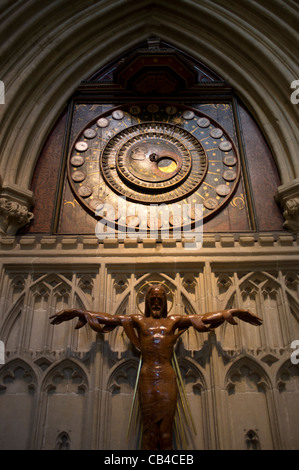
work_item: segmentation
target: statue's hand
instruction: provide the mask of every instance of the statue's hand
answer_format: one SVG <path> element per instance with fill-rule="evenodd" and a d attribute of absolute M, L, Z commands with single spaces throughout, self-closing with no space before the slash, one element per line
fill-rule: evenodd
<path fill-rule="evenodd" d="M 223 311 L 222 314 L 225 320 L 227 320 L 229 323 L 236 324 L 238 323 L 234 320 L 234 317 L 236 317 L 243 321 L 250 323 L 250 324 L 258 326 L 262 324 L 263 321 L 259 317 L 248 310 L 246 309 L 228 309 L 230 310 Z"/>
<path fill-rule="evenodd" d="M 59 324 L 65 321 L 67 321 L 71 320 L 76 317 L 78 317 L 78 321 L 75 328 L 78 329 L 82 327 L 86 324 L 85 312 L 81 310 L 77 309 L 66 309 L 58 312 L 51 316 L 50 315 L 50 319 L 53 319 L 50 324 Z"/>

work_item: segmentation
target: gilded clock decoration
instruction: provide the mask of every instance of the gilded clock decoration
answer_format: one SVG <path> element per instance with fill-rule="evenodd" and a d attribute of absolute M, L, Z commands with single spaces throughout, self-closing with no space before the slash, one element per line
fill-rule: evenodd
<path fill-rule="evenodd" d="M 96 130 L 88 128 L 84 131 L 83 135 L 88 139 L 91 139 L 95 137 L 97 135 Z"/>
<path fill-rule="evenodd" d="M 108 126 L 109 124 L 109 120 L 106 118 L 99 118 L 97 121 L 97 126 L 101 128 L 104 128 Z"/>
<path fill-rule="evenodd" d="M 228 166 L 233 166 L 237 164 L 237 160 L 236 156 L 232 156 L 228 155 L 223 158 L 223 163 Z"/>
<path fill-rule="evenodd" d="M 77 171 L 73 173 L 72 174 L 71 176 L 73 181 L 78 182 L 82 182 L 86 177 L 85 173 L 81 171 Z"/>
<path fill-rule="evenodd" d="M 86 151 L 88 149 L 88 145 L 87 143 L 83 141 L 80 141 L 76 143 L 75 148 L 77 151 L 82 152 Z"/>
<path fill-rule="evenodd" d="M 232 143 L 228 141 L 224 141 L 219 144 L 219 146 L 220 150 L 225 151 L 223 152 L 230 151 L 232 148 Z"/>
<path fill-rule="evenodd" d="M 73 167 L 77 167 L 82 166 L 85 162 L 85 158 L 83 156 L 79 155 L 74 155 L 76 156 L 71 157 L 70 162 Z"/>
<path fill-rule="evenodd" d="M 201 117 L 203 118 L 198 119 L 197 123 L 199 127 L 205 128 L 210 126 L 210 120 L 207 118 Z"/>
<path fill-rule="evenodd" d="M 89 186 L 81 185 L 83 186 L 79 187 L 78 192 L 79 195 L 85 198 L 91 196 L 92 192 L 92 190 Z"/>

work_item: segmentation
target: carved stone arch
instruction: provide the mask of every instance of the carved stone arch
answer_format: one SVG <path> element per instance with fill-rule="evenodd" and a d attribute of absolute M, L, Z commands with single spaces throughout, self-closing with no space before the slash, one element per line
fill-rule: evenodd
<path fill-rule="evenodd" d="M 138 278 L 137 283 L 139 284 L 143 282 L 158 281 L 165 281 L 173 284 L 173 278 L 170 276 L 165 272 L 157 272 L 153 271 L 155 272 L 151 272 L 144 274 Z"/>
<path fill-rule="evenodd" d="M 20 342 L 20 331 L 21 325 L 17 322 L 21 317 L 25 293 L 23 292 L 15 303 L 11 307 L 7 313 L 2 325 L 0 332 L 0 338 L 5 342 L 6 346 L 6 350 L 13 350 L 17 348 Z"/>
<path fill-rule="evenodd" d="M 236 350 L 240 350 L 245 348 L 249 350 L 259 350 L 267 345 L 271 347 L 283 347 L 285 343 L 284 336 L 276 326 L 284 322 L 283 307 L 281 288 L 281 284 L 275 276 L 266 272 L 249 272 L 239 277 L 235 276 L 235 284 L 228 289 L 227 293 L 223 296 L 220 308 L 224 309 L 231 308 L 243 308 L 248 309 L 263 319 L 265 323 L 259 328 L 252 328 L 252 326 L 244 322 L 238 321 L 239 325 L 233 328 L 229 325 L 225 323 L 220 331 L 216 333 L 223 345 L 224 349 Z"/>
<path fill-rule="evenodd" d="M 287 291 L 287 296 L 288 302 L 290 306 L 290 310 L 294 319 L 296 322 L 296 326 L 297 326 L 296 330 L 298 331 L 299 325 L 299 302 L 292 292 L 288 290 Z M 293 331 L 294 337 L 295 340 L 296 333 L 295 335 Z"/>
<path fill-rule="evenodd" d="M 219 273 L 218 272 L 216 281 L 219 294 L 220 295 L 226 294 L 228 295 L 229 290 L 231 290 L 235 288 L 233 285 L 232 275 L 229 273 Z"/>
<path fill-rule="evenodd" d="M 42 372 L 43 372 L 50 367 L 52 363 L 48 358 L 44 356 L 39 356 L 34 362 L 39 368 Z"/>
<path fill-rule="evenodd" d="M 225 381 L 225 388 L 229 394 L 235 393 L 235 388 L 237 383 L 239 383 L 242 377 L 246 377 L 252 384 L 252 388 L 256 391 L 261 391 L 265 392 L 271 388 L 271 384 L 270 379 L 268 375 L 262 366 L 255 361 L 252 357 L 247 356 L 243 356 L 243 357 L 235 361 L 230 367 L 226 374 Z"/>
<path fill-rule="evenodd" d="M 279 290 L 281 286 L 276 280 L 274 281 L 271 279 L 266 279 L 261 286 L 261 292 L 264 297 L 276 298 L 279 293 Z"/>
<path fill-rule="evenodd" d="M 79 287 L 83 290 L 85 286 L 86 287 L 94 286 L 94 282 L 92 276 L 89 274 L 85 273 L 78 279 L 77 283 L 78 287 Z"/>
<path fill-rule="evenodd" d="M 224 350 L 235 351 L 239 349 L 241 341 L 239 329 L 239 325 L 234 327 L 226 322 L 224 322 L 221 327 L 216 329 L 215 333 L 221 344 Z M 218 307 L 221 311 L 222 310 L 233 308 L 240 306 L 238 300 L 238 287 L 234 284 L 228 286 L 227 291 L 223 295 L 221 301 Z"/>
<path fill-rule="evenodd" d="M 260 315 L 264 320 L 262 331 L 265 331 L 265 342 L 272 350 L 289 347 L 288 346 L 290 339 L 289 315 L 288 306 L 286 299 L 286 294 L 285 287 L 276 279 L 270 276 L 260 285 L 260 295 L 261 311 Z M 299 333 L 298 326 L 297 326 L 297 330 Z"/>
<path fill-rule="evenodd" d="M 135 388 L 136 376 L 139 362 L 139 358 L 131 358 L 123 360 L 114 367 L 111 372 L 109 378 L 107 382 L 107 390 L 114 394 L 125 393 L 131 393 L 131 390 Z"/>
<path fill-rule="evenodd" d="M 243 299 L 247 297 L 247 296 L 254 299 L 257 296 L 258 292 L 258 287 L 251 279 L 247 279 L 241 283 L 239 287 L 241 295 Z"/>
<path fill-rule="evenodd" d="M 48 336 L 49 326 L 49 322 L 48 318 L 53 310 L 51 309 L 53 302 L 53 287 L 47 277 L 43 276 L 32 283 L 29 288 L 27 294 L 27 305 L 25 321 L 23 326 L 24 332 L 24 347 L 31 351 L 40 351 L 49 346 Z"/>
<path fill-rule="evenodd" d="M 189 311 L 188 314 L 198 314 L 198 308 L 192 298 L 190 298 L 190 293 L 186 290 L 184 286 L 181 286 L 180 289 L 181 293 L 181 297 L 184 305 L 184 310 L 186 307 Z"/>
<path fill-rule="evenodd" d="M 138 449 L 139 431 L 139 425 L 140 425 L 138 405 L 138 395 L 135 396 L 135 401 L 133 404 L 134 393 L 139 362 L 139 358 L 131 358 L 122 361 L 114 367 L 107 382 L 107 393 L 105 397 L 105 405 L 104 403 L 105 414 L 103 420 L 105 426 L 103 431 L 104 435 L 104 441 L 108 449 L 124 449 L 124 444 L 127 448 Z M 131 426 L 132 433 L 129 433 L 129 426 Z"/>
<path fill-rule="evenodd" d="M 0 391 L 6 390 L 10 383 L 12 383 L 15 379 L 22 378 L 25 383 L 25 388 L 28 388 L 28 391 L 35 392 L 37 385 L 37 375 L 32 366 L 27 363 L 24 359 L 18 358 L 14 358 L 14 359 L 5 364 L 0 370 Z"/>
<path fill-rule="evenodd" d="M 231 438 L 231 447 L 237 450 L 246 449 L 246 435 L 248 431 L 253 429 L 257 431 L 260 439 L 260 444 L 262 449 L 274 449 L 277 445 L 277 434 L 275 414 L 275 408 L 271 383 L 270 379 L 264 368 L 253 359 L 246 356 L 234 362 L 227 372 L 225 379 L 224 385 L 227 392 L 227 403 L 226 407 L 228 415 L 229 430 Z"/>
<path fill-rule="evenodd" d="M 86 308 L 90 308 L 92 307 L 93 293 L 94 284 L 94 280 L 91 275 L 87 274 L 83 274 L 77 281 L 76 286 L 76 292 L 78 296 L 83 303 L 83 304 Z"/>
<path fill-rule="evenodd" d="M 127 306 L 130 294 L 130 290 L 127 288 L 122 294 L 120 298 L 117 306 L 115 310 L 115 314 L 124 314 L 125 312 L 126 306 Z"/>
<path fill-rule="evenodd" d="M 89 327 L 85 327 L 75 331 L 72 329 L 70 333 L 72 344 L 76 349 L 82 352 L 86 350 L 86 352 L 90 350 L 90 345 L 95 337 L 96 333 Z M 92 310 L 92 307 L 84 292 L 80 292 L 79 288 L 77 288 L 74 297 L 74 303 L 71 307 L 78 308 L 84 310 Z"/>
<path fill-rule="evenodd" d="M 55 273 L 48 273 L 39 277 L 31 283 L 29 290 L 29 298 L 28 303 L 31 307 L 31 311 L 29 314 L 34 320 L 36 308 L 44 310 L 43 321 L 45 316 L 48 311 L 48 316 L 54 313 L 59 302 L 63 295 L 63 290 L 65 290 L 65 294 L 69 299 L 72 288 L 72 284 L 65 276 Z M 47 300 L 46 304 L 40 305 L 40 299 L 39 295 L 40 295 Z M 46 324 L 44 324 L 45 330 L 48 330 Z M 39 305 L 36 307 L 36 302 Z M 58 310 L 60 310 L 59 305 L 58 306 Z"/>
<path fill-rule="evenodd" d="M 88 373 L 83 364 L 79 361 L 73 358 L 68 358 L 60 361 L 56 362 L 49 366 L 41 384 L 41 390 L 43 391 L 52 393 L 52 392 L 56 387 L 55 383 L 56 377 L 64 377 L 69 381 L 74 381 L 74 388 L 78 388 L 78 393 L 84 393 L 88 390 L 89 384 Z M 57 384 L 59 383 L 57 380 Z"/>
<path fill-rule="evenodd" d="M 20 295 L 22 295 L 26 285 L 26 280 L 24 276 L 20 274 L 10 275 L 10 287 L 9 287 L 11 302 L 15 302 Z"/>
<path fill-rule="evenodd" d="M 53 272 L 54 273 L 47 273 L 39 277 L 33 281 L 30 287 L 32 288 L 37 284 L 43 282 L 47 284 L 51 290 L 61 283 L 64 283 L 70 286 L 71 286 L 71 283 L 69 279 L 62 274 L 58 274 Z"/>
<path fill-rule="evenodd" d="M 198 332 L 193 328 L 191 327 L 182 335 L 181 340 L 184 346 L 185 350 L 192 351 L 197 351 L 202 348 L 203 344 L 207 337 L 207 333 Z M 183 313 L 187 315 L 192 314 L 199 314 L 198 309 L 188 293 L 182 286 L 181 289 L 181 297 Z"/>
<path fill-rule="evenodd" d="M 34 297 L 40 296 L 43 297 L 49 297 L 51 292 L 51 290 L 50 288 L 45 282 L 41 281 L 39 282 L 37 282 L 31 289 L 31 295 Z"/>
<path fill-rule="evenodd" d="M 195 293 L 197 282 L 195 275 L 189 272 L 187 272 L 183 274 L 182 285 L 188 293 Z"/>
<path fill-rule="evenodd" d="M 284 280 L 287 290 L 297 295 L 298 300 L 299 298 L 299 274 L 296 272 L 298 271 L 288 271 L 283 274 Z"/>
<path fill-rule="evenodd" d="M 80 309 L 86 310 L 90 310 L 89 302 L 88 301 L 87 303 L 87 299 L 85 299 L 84 294 L 85 293 L 82 293 L 83 295 L 79 295 L 79 294 L 80 293 L 76 292 L 74 297 L 75 301 L 75 303 L 74 308 L 78 307 Z M 85 302 L 81 299 L 83 298 L 86 302 Z"/>
<path fill-rule="evenodd" d="M 265 272 L 251 272 L 240 278 L 238 285 L 239 290 L 242 295 L 251 295 L 255 296 L 260 292 L 270 293 L 272 291 L 277 291 L 281 286 L 280 282 L 278 281 L 276 277 L 269 273 Z M 271 287 L 269 291 L 269 286 Z"/>
<path fill-rule="evenodd" d="M 221 310 L 232 308 L 235 308 L 237 304 L 237 295 L 238 289 L 234 283 L 232 283 L 231 277 L 224 274 L 224 277 L 219 277 L 219 281 L 217 281 L 219 294 L 221 295 L 221 291 L 223 291 L 222 297 L 218 307 Z M 216 334 L 224 349 L 235 349 L 239 342 L 237 332 L 236 330 L 231 330 L 229 325 L 225 321 L 222 326 L 216 330 Z M 222 278 L 226 286 L 221 283 Z"/>
<path fill-rule="evenodd" d="M 47 370 L 41 385 L 41 390 L 43 398 L 38 419 L 37 432 L 37 441 L 36 445 L 38 449 L 54 450 L 61 432 L 66 432 L 70 438 L 69 445 L 72 450 L 79 450 L 84 448 L 84 429 L 86 425 L 86 411 L 88 404 L 89 376 L 82 363 L 74 359 L 67 358 L 59 362 L 51 365 Z"/>
<path fill-rule="evenodd" d="M 265 271 L 251 271 L 242 276 L 240 276 L 239 281 L 239 285 L 242 285 L 244 281 L 251 280 L 255 285 L 259 285 L 262 281 L 263 282 L 267 279 L 278 282 L 276 277 L 270 273 Z"/>
<path fill-rule="evenodd" d="M 123 353 L 128 350 L 130 346 L 130 342 L 123 328 L 124 327 L 117 327 L 112 331 L 110 332 L 108 336 L 105 337 L 112 351 L 117 352 L 119 359 Z M 130 297 L 130 290 L 128 287 L 120 296 L 119 302 L 114 311 L 113 314 L 118 315 L 122 315 L 128 314 L 132 313 L 127 311 L 129 305 Z"/>
<path fill-rule="evenodd" d="M 59 296 L 63 297 L 65 296 L 69 297 L 71 291 L 71 287 L 63 282 L 64 283 L 62 283 L 58 285 L 53 288 L 53 295 L 55 296 Z"/>
<path fill-rule="evenodd" d="M 187 393 L 193 393 L 197 395 L 201 395 L 205 391 L 207 390 L 207 385 L 206 380 L 203 374 L 198 365 L 195 361 L 190 358 L 183 357 L 178 358 L 178 363 L 180 367 L 180 371 L 182 379 L 185 384 L 185 388 Z"/>
<path fill-rule="evenodd" d="M 219 308 L 222 309 L 232 308 L 232 305 L 240 284 L 244 281 L 248 280 L 252 274 L 252 271 L 243 276 L 236 281 L 236 276 L 234 280 L 232 276 L 227 273 L 219 273 L 217 276 L 217 286 L 219 294 L 221 296 L 221 300 Z"/>
<path fill-rule="evenodd" d="M 192 301 L 188 298 L 188 293 L 186 296 L 186 293 L 181 290 L 182 307 L 184 314 L 188 315 L 192 314 L 192 315 L 197 313 L 196 310 L 195 306 L 194 306 Z"/>
<path fill-rule="evenodd" d="M 37 388 L 37 375 L 31 366 L 21 358 L 15 358 L 0 369 L 0 413 L 1 417 L 0 424 L 0 449 L 5 450 L 26 450 L 31 448 L 32 427 L 35 411 L 35 396 Z"/>
<path fill-rule="evenodd" d="M 223 5 L 193 3 L 186 8 L 185 2 L 180 2 L 176 9 L 167 3 L 160 4 L 154 3 L 145 12 L 144 5 L 137 6 L 126 2 L 121 3 L 123 15 L 119 16 L 118 4 L 112 3 L 101 8 L 97 4 L 84 6 L 80 15 L 75 15 L 70 22 L 65 2 L 51 5 L 51 15 L 49 15 L 49 6 L 41 7 L 29 3 L 27 13 L 33 20 L 23 27 L 26 37 L 32 37 L 36 22 L 47 24 L 47 31 L 35 32 L 40 44 L 44 39 L 48 45 L 40 51 L 34 42 L 25 48 L 22 42 L 24 35 L 14 32 L 13 39 L 4 52 L 5 62 L 9 65 L 9 58 L 16 54 L 16 62 L 13 69 L 8 65 L 4 67 L 2 79 L 5 84 L 11 72 L 16 76 L 17 84 L 9 94 L 9 101 L 4 119 L 5 125 L 3 156 L 3 171 L 9 183 L 21 184 L 24 189 L 28 187 L 36 156 L 49 130 L 49 124 L 54 121 L 69 97 L 69 88 L 74 89 L 79 81 L 93 72 L 96 66 L 104 65 L 107 61 L 107 49 L 114 58 L 138 41 L 146 39 L 150 33 L 160 36 L 166 41 L 173 43 L 205 62 L 220 75 L 224 75 L 253 113 L 261 124 L 274 150 L 285 183 L 295 178 L 297 117 L 291 103 L 287 106 L 289 99 L 289 90 L 278 90 L 273 83 L 273 76 L 278 76 L 281 83 L 289 83 L 289 76 L 296 76 L 295 61 L 290 58 L 295 56 L 295 32 L 288 21 L 278 15 L 279 5 L 268 7 L 271 18 L 269 29 L 265 29 L 267 9 L 258 3 L 251 5 L 252 13 L 247 19 L 242 10 L 239 16 L 235 5 L 228 7 L 223 15 Z M 24 11 L 20 6 L 4 21 L 3 28 L 9 29 L 9 20 L 19 24 Z M 29 114 L 43 117 L 48 115 L 48 119 L 36 119 L 24 130 L 22 124 Z M 118 32 L 117 37 L 105 36 L 111 21 Z M 253 59 L 240 64 L 239 58 L 244 52 L 256 60 L 253 73 Z M 16 156 L 15 168 L 9 172 L 10 155 Z M 294 8 L 288 5 L 284 7 L 289 18 L 294 16 Z M 284 32 L 277 38 L 270 37 L 274 27 Z M 76 62 L 69 53 L 75 46 L 78 58 Z M 18 113 L 10 113 L 10 109 L 16 109 L 19 102 L 24 104 Z M 34 59 L 36 66 L 32 71 L 25 66 Z M 288 58 L 285 53 L 288 42 L 293 47 Z M 59 23 L 54 22 L 58 12 L 64 15 Z M 55 34 L 56 43 L 52 44 L 48 35 Z M 21 137 L 25 143 L 20 150 L 17 143 Z M 194 28 L 194 18 L 198 19 L 198 27 Z M 277 122 L 272 122 L 272 115 L 278 116 Z M 49 81 L 53 83 L 52 87 L 47 87 Z M 257 23 L 256 18 L 262 18 Z"/>
<path fill-rule="evenodd" d="M 122 293 L 128 288 L 129 284 L 129 282 L 128 275 L 124 273 L 116 273 L 113 277 L 113 286 L 118 293 Z"/>
<path fill-rule="evenodd" d="M 71 307 L 78 308 L 84 310 L 93 310 L 93 292 L 94 282 L 92 278 L 89 274 L 85 274 L 76 282 L 74 295 Z M 81 351 L 88 351 L 93 337 L 95 337 L 95 332 L 90 328 L 83 328 L 76 330 L 76 335 L 72 329 L 71 336 L 73 339 L 73 345 Z"/>
<path fill-rule="evenodd" d="M 236 305 L 236 301 L 237 289 L 235 286 L 230 286 L 225 296 L 219 306 L 219 309 L 227 309 L 232 308 Z M 224 326 L 225 328 L 225 323 Z"/>
<path fill-rule="evenodd" d="M 208 411 L 209 407 L 208 403 L 207 386 L 206 380 L 201 369 L 196 361 L 190 358 L 184 357 L 178 357 L 179 373 L 178 381 L 179 387 L 178 410 L 176 420 L 177 435 L 181 443 L 184 444 L 184 436 L 186 441 L 191 448 L 201 450 L 208 449 L 210 440 L 208 421 L 209 420 Z M 183 446 L 182 449 L 187 448 Z"/>
<path fill-rule="evenodd" d="M 142 283 L 154 281 L 154 282 L 159 281 L 168 283 L 173 286 L 175 286 L 173 278 L 170 276 L 165 272 L 150 272 L 143 275 L 138 278 L 135 284 L 135 287 L 140 286 Z"/>
<path fill-rule="evenodd" d="M 253 289 L 256 291 L 257 287 L 251 280 L 252 275 L 255 273 L 249 272 L 239 278 L 235 277 L 233 280 L 233 276 L 228 273 L 219 273 L 217 277 L 217 284 L 219 295 L 221 295 L 221 301 L 219 307 L 221 309 L 226 309 L 235 307 L 236 300 L 235 298 L 237 293 L 241 291 L 243 283 L 245 283 L 242 290 L 245 290 L 247 285 L 249 292 Z"/>
<path fill-rule="evenodd" d="M 74 333 L 74 322 L 67 322 L 60 326 L 58 333 L 53 334 L 54 330 L 48 319 L 54 313 L 65 308 L 78 307 L 89 310 L 91 306 L 83 291 L 74 282 L 74 275 L 60 274 L 54 272 L 50 272 L 39 276 L 31 283 L 28 293 L 28 300 L 29 310 L 28 310 L 26 326 L 27 348 L 35 350 L 40 350 L 44 347 L 52 349 L 62 349 L 71 344 L 75 348 L 87 349 L 89 347 L 92 333 L 87 327 Z M 47 297 L 46 302 L 41 302 L 40 294 L 45 295 L 46 292 Z"/>
<path fill-rule="evenodd" d="M 299 417 L 299 369 L 298 364 L 293 364 L 289 359 L 284 362 L 277 372 L 276 381 L 276 385 L 278 392 L 278 406 L 280 426 L 285 431 L 282 433 L 283 449 L 294 450 L 298 449 L 299 443 L 298 427 Z"/>
<path fill-rule="evenodd" d="M 299 389 L 299 369 L 297 364 L 292 364 L 291 360 L 289 359 L 283 363 L 277 372 L 276 377 L 276 384 L 277 388 L 279 391 L 281 393 L 289 391 L 288 386 L 292 380 L 293 382 L 294 380 L 294 384 L 295 388 L 293 391 L 294 391 Z M 297 386 L 296 387 L 295 382 L 297 382 Z"/>
<path fill-rule="evenodd" d="M 73 300 L 71 297 L 72 287 L 68 284 L 63 281 L 57 285 L 53 287 L 52 292 L 52 299 L 51 303 L 57 312 L 58 311 L 68 307 L 70 302 L 70 299 Z"/>

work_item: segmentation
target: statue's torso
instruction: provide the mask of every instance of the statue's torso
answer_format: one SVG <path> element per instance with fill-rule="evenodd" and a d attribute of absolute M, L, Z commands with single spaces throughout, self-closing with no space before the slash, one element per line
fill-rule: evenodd
<path fill-rule="evenodd" d="M 155 368 L 164 367 L 167 365 L 171 365 L 171 360 L 173 352 L 173 347 L 176 340 L 174 333 L 175 322 L 172 317 L 169 317 L 157 319 L 142 317 L 138 317 L 135 323 L 138 333 L 141 348 L 141 352 L 144 365 Z"/>

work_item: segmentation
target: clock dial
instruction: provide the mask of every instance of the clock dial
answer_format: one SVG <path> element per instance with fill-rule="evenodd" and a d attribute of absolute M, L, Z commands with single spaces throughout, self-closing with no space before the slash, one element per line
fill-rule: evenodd
<path fill-rule="evenodd" d="M 183 129 L 170 124 L 155 122 L 133 125 L 116 134 L 107 144 L 100 157 L 101 173 L 110 187 L 120 195 L 126 197 L 131 201 L 149 204 L 171 202 L 187 196 L 199 186 L 207 170 L 207 159 L 205 151 L 198 141 L 189 133 Z"/>
<path fill-rule="evenodd" d="M 68 176 L 72 189 L 80 203 L 96 218 L 100 214 L 102 218 L 115 222 L 120 227 L 136 227 L 140 230 L 147 230 L 153 227 L 159 229 L 188 225 L 192 226 L 196 220 L 209 218 L 216 214 L 231 198 L 238 182 L 240 173 L 240 165 L 239 156 L 234 144 L 226 131 L 215 121 L 196 109 L 185 106 L 166 104 L 145 103 L 141 104 L 120 106 L 102 114 L 85 126 L 75 140 L 70 152 L 68 162 Z M 166 205 L 168 213 L 167 221 L 159 205 Z M 151 206 L 159 207 L 153 216 Z M 187 209 L 178 214 L 177 207 Z M 198 205 L 202 205 L 202 210 L 198 210 Z"/>

